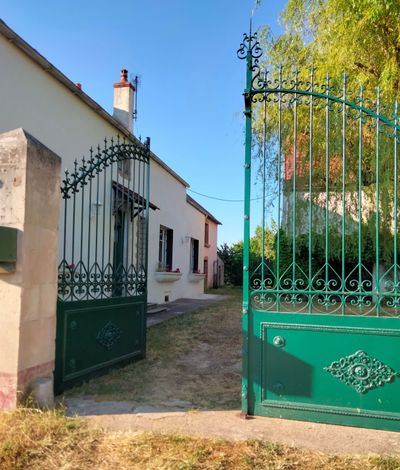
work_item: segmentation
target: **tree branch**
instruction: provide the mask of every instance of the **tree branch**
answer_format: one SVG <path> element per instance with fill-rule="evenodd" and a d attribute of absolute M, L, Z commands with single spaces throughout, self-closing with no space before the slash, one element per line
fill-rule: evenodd
<path fill-rule="evenodd" d="M 367 66 L 359 62 L 354 62 L 354 65 L 357 67 L 370 73 L 376 77 L 379 78 L 379 74 L 377 70 L 372 67 Z"/>

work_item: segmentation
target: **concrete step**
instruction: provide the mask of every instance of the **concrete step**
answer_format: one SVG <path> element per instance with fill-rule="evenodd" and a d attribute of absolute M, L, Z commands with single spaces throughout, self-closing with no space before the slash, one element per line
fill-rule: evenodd
<path fill-rule="evenodd" d="M 149 306 L 148 304 L 147 309 L 147 315 L 152 315 L 164 312 L 168 310 L 165 306 L 161 306 L 156 304 L 152 304 Z"/>

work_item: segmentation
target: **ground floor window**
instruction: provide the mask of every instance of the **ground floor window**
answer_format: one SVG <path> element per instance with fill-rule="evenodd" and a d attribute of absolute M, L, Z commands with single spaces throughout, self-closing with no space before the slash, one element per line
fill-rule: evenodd
<path fill-rule="evenodd" d="M 172 270 L 173 254 L 173 230 L 168 228 L 164 226 L 160 226 L 159 241 L 159 269 L 168 271 Z"/>
<path fill-rule="evenodd" d="M 190 246 L 191 253 L 190 258 L 191 262 L 190 264 L 191 272 L 194 273 L 198 273 L 199 271 L 199 240 L 192 238 L 191 239 L 191 248 Z"/>

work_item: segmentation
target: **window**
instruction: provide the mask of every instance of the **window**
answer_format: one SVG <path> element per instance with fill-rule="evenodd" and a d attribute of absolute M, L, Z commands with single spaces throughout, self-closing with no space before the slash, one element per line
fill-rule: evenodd
<path fill-rule="evenodd" d="M 205 225 L 204 240 L 204 244 L 207 248 L 208 247 L 210 246 L 209 241 L 209 225 L 206 221 Z"/>
<path fill-rule="evenodd" d="M 125 178 L 130 179 L 131 171 L 131 160 L 127 159 L 123 159 L 125 160 L 119 160 L 117 165 L 120 175 Z"/>
<path fill-rule="evenodd" d="M 190 258 L 190 264 L 191 272 L 194 273 L 198 273 L 199 271 L 199 240 L 192 238 L 191 239 L 191 244 L 190 251 L 191 249 Z"/>
<path fill-rule="evenodd" d="M 172 254 L 173 248 L 173 230 L 163 226 L 160 226 L 159 245 L 159 269 L 162 270 L 168 271 L 172 270 L 173 252 Z"/>

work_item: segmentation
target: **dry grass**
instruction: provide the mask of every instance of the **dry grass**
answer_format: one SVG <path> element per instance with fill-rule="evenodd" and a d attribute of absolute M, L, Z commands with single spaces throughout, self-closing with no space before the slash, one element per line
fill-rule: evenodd
<path fill-rule="evenodd" d="M 349 470 L 357 469 L 370 470 L 374 469 L 393 470 L 400 468 L 400 459 L 388 457 L 353 457 L 331 456 L 284 446 L 252 441 L 238 443 L 218 440 L 191 438 L 172 435 L 148 434 L 111 434 L 104 431 L 91 429 L 87 423 L 80 419 L 64 417 L 63 413 L 21 409 L 13 413 L 4 413 L 0 415 L 0 470 L 77 470 L 130 469 L 145 470 L 149 469 L 198 470 L 244 470 L 251 469 L 310 470 L 316 469 Z"/>
<path fill-rule="evenodd" d="M 194 408 L 231 409 L 240 407 L 241 357 L 241 289 L 219 289 L 218 294 L 230 294 L 228 299 L 152 327 L 148 330 L 147 347 L 147 356 L 145 360 L 114 370 L 102 377 L 94 379 L 66 393 L 66 396 L 92 398 L 100 400 L 131 401 L 141 405 L 162 406 L 168 401 L 179 400 L 192 402 Z"/>

